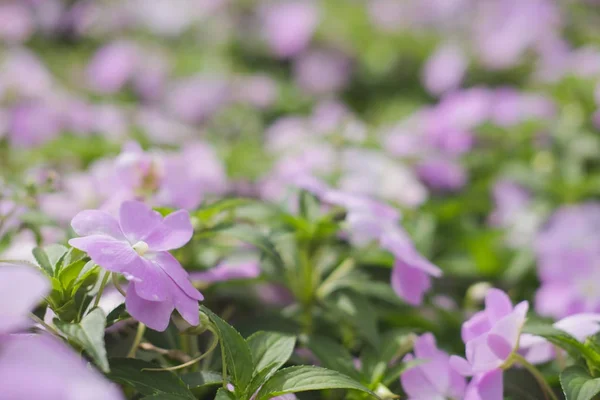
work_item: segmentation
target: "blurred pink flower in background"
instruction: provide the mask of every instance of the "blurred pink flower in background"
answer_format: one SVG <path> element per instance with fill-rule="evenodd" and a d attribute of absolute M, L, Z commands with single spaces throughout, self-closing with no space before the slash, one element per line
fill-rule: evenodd
<path fill-rule="evenodd" d="M 440 95 L 446 92 L 457 89 L 460 85 L 466 72 L 468 65 L 468 61 L 465 54 L 459 46 L 447 43 L 440 46 L 435 51 L 429 58 L 424 67 L 422 80 L 425 87 L 432 95 Z"/>

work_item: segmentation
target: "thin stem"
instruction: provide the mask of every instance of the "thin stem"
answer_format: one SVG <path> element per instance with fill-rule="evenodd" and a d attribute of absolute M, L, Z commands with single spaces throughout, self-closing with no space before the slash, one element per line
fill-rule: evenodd
<path fill-rule="evenodd" d="M 223 343 L 221 343 L 221 348 L 222 368 L 222 372 L 223 388 L 227 389 L 227 367 L 225 353 L 225 347 Z"/>
<path fill-rule="evenodd" d="M 216 347 L 218 343 L 218 337 L 213 331 L 213 339 L 209 347 L 206 352 L 199 356 L 185 363 L 176 366 L 165 368 L 146 368 L 141 371 L 172 371 L 177 370 L 191 366 L 197 363 L 209 355 Z M 225 380 L 226 375 L 224 375 Z"/>
<path fill-rule="evenodd" d="M 124 289 L 120 286 L 120 284 L 118 280 L 118 275 L 114 273 L 111 273 L 112 277 L 112 282 L 116 289 L 125 297 L 126 297 L 126 293 Z"/>
<path fill-rule="evenodd" d="M 92 309 L 97 307 L 99 303 L 104 290 L 110 276 L 110 272 L 106 271 L 103 276 L 99 289 L 93 304 Z"/>
<path fill-rule="evenodd" d="M 49 325 L 41 319 L 34 314 L 32 313 L 30 313 L 30 318 L 31 318 L 37 323 L 41 325 L 47 330 L 58 336 L 61 336 L 59 332 L 53 327 Z"/>
<path fill-rule="evenodd" d="M 551 387 L 549 386 L 544 377 L 536 367 L 531 364 L 523 357 L 519 354 L 515 352 L 512 356 L 513 361 L 517 362 L 527 369 L 535 378 L 542 389 L 545 393 L 545 397 L 548 400 L 548 396 L 546 394 L 549 395 L 552 400 L 558 400 L 558 398 L 555 394 Z"/>
<path fill-rule="evenodd" d="M 34 263 L 31 262 L 26 260 L 5 259 L 4 259 L 0 259 L 0 263 L 17 264 L 25 265 L 37 268 L 39 268 L 39 266 Z"/>
<path fill-rule="evenodd" d="M 141 321 L 138 325 L 136 335 L 134 339 L 134 341 L 130 350 L 128 353 L 127 357 L 130 358 L 134 358 L 137 350 L 140 344 L 142 339 L 145 332 L 146 327 Z"/>

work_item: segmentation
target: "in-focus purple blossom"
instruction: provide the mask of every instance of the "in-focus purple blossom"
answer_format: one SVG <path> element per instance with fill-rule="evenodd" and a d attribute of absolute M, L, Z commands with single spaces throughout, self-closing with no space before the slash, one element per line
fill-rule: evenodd
<path fill-rule="evenodd" d="M 94 262 L 110 272 L 123 274 L 130 283 L 127 291 L 126 308 L 131 315 L 151 328 L 160 331 L 165 330 L 169 323 L 171 314 L 175 308 L 186 321 L 193 325 L 198 325 L 198 302 L 204 298 L 191 284 L 187 273 L 178 262 L 168 251 L 179 248 L 189 241 L 193 233 L 188 212 L 181 210 L 170 214 L 163 219 L 159 213 L 140 202 L 134 201 L 127 201 L 120 206 L 118 219 L 101 210 L 82 211 L 73 218 L 72 225 L 75 232 L 82 237 L 71 239 L 69 242 L 72 246 L 88 253 Z"/>

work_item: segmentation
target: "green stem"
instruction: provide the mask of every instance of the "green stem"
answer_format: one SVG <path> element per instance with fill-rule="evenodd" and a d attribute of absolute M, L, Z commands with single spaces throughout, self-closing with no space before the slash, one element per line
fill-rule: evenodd
<path fill-rule="evenodd" d="M 223 388 L 227 390 L 227 366 L 225 354 L 225 346 L 222 342 L 221 344 L 221 348 L 222 368 L 222 372 Z"/>
<path fill-rule="evenodd" d="M 214 331 L 210 331 L 213 333 L 213 339 L 209 347 L 206 352 L 199 356 L 187 362 L 173 367 L 165 368 L 148 368 L 142 369 L 148 371 L 172 371 L 188 367 L 193 365 L 197 363 L 212 353 L 212 352 L 216 347 L 219 341 L 218 337 Z M 224 374 L 224 380 L 227 374 Z"/>
<path fill-rule="evenodd" d="M 137 350 L 140 344 L 142 339 L 145 332 L 146 327 L 141 321 L 138 325 L 136 335 L 134 339 L 134 341 L 130 350 L 128 353 L 127 357 L 130 358 L 134 358 Z"/>
<path fill-rule="evenodd" d="M 109 278 L 111 273 L 107 271 L 105 271 L 99 289 L 93 304 L 92 309 L 96 308 L 98 306 L 99 302 Z"/>
<path fill-rule="evenodd" d="M 126 297 L 126 293 L 124 289 L 120 286 L 120 284 L 118 280 L 118 275 L 114 273 L 111 273 L 112 278 L 112 282 L 115 287 L 119 293 L 125 297 Z"/>
<path fill-rule="evenodd" d="M 555 394 L 551 387 L 549 386 L 544 377 L 541 373 L 535 366 L 531 364 L 523 357 L 519 354 L 515 352 L 512 356 L 513 361 L 517 362 L 527 369 L 535 378 L 538 383 L 544 392 L 549 395 L 552 400 L 558 400 L 558 398 Z M 546 400 L 549 397 L 545 395 Z"/>
<path fill-rule="evenodd" d="M 59 332 L 53 327 L 49 325 L 41 319 L 34 314 L 32 313 L 30 313 L 30 318 L 31 318 L 37 323 L 43 326 L 45 329 L 59 337 L 61 336 Z"/>

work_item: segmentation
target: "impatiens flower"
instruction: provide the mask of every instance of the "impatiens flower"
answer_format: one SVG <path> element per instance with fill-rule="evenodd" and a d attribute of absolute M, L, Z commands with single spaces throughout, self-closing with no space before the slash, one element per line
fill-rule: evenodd
<path fill-rule="evenodd" d="M 24 334 L 10 336 L 2 341 L 0 355 L 0 389 L 3 399 L 9 400 L 32 399 L 57 400 L 124 400 L 117 385 L 105 380 L 100 373 L 86 366 L 82 359 L 61 342 L 47 334 L 38 335 Z"/>
<path fill-rule="evenodd" d="M 466 360 L 457 356 L 451 356 L 451 363 L 458 372 L 466 376 L 486 373 L 503 367 L 517 347 L 522 328 L 524 324 L 529 305 L 527 300 L 517 304 L 514 308 L 508 296 L 501 290 L 492 288 L 488 290 L 485 299 L 485 309 L 475 314 L 462 325 L 462 338 L 466 345 Z"/>
<path fill-rule="evenodd" d="M 462 399 L 465 392 L 466 384 L 465 379 L 450 367 L 448 354 L 442 351 L 437 348 L 434 336 L 430 333 L 426 333 L 417 339 L 414 346 L 414 357 L 410 354 L 405 357 L 403 361 L 410 361 L 415 357 L 425 362 L 408 370 L 401 375 L 400 379 L 404 390 L 409 395 L 408 400 L 418 400 L 451 399 L 458 400 Z"/>
<path fill-rule="evenodd" d="M 33 399 L 62 400 L 122 400 L 123 397 L 117 386 L 103 379 L 102 375 L 91 368 L 87 368 L 84 362 L 65 345 L 47 334 L 38 335 L 30 334 L 9 334 L 32 325 L 28 314 L 50 289 L 50 283 L 38 272 L 32 268 L 0 262 L 0 391 L 4 400 Z"/>
<path fill-rule="evenodd" d="M 450 44 L 445 44 L 437 49 L 428 60 L 424 68 L 423 75 L 423 82 L 428 91 L 436 96 L 458 88 L 465 74 L 467 68 L 468 62 L 464 53 L 458 46 Z"/>
<path fill-rule="evenodd" d="M 90 63 L 87 70 L 87 77 L 90 87 L 97 92 L 106 93 L 114 93 L 120 90 L 135 72 L 138 61 L 138 49 L 134 44 L 123 41 L 117 41 L 109 44 L 103 47 L 95 54 Z"/>
<path fill-rule="evenodd" d="M 5 263 L 0 263 L 0 335 L 16 331 L 26 327 L 31 323 L 28 314 L 43 297 L 49 292 L 50 286 L 49 282 L 38 272 L 31 268 Z"/>
<path fill-rule="evenodd" d="M 474 376 L 472 380 L 469 383 L 466 390 L 465 396 L 463 400 L 504 400 L 503 389 L 503 375 L 502 370 L 496 369 L 491 371 Z"/>
<path fill-rule="evenodd" d="M 186 321 L 193 325 L 199 324 L 198 301 L 203 299 L 202 294 L 190 283 L 187 273 L 178 262 L 168 251 L 179 248 L 189 241 L 194 232 L 187 211 L 181 210 L 173 213 L 164 218 L 145 204 L 137 201 L 125 201 L 120 207 L 118 219 L 103 211 L 97 210 L 82 211 L 74 217 L 71 224 L 75 232 L 82 237 L 72 239 L 68 242 L 74 247 L 86 252 L 96 264 L 109 271 L 123 274 L 130 281 L 126 298 L 126 308 L 131 315 L 151 328 L 160 331 L 165 330 L 169 323 L 171 313 L 176 309 Z"/>
<path fill-rule="evenodd" d="M 208 283 L 241 279 L 252 279 L 258 277 L 260 274 L 260 268 L 257 260 L 247 260 L 239 261 L 231 260 L 219 263 L 218 265 L 206 271 L 196 272 L 190 274 L 190 279 L 193 281 L 199 281 Z"/>
<path fill-rule="evenodd" d="M 600 314 L 584 313 L 586 314 L 578 314 L 567 317 L 553 324 L 554 327 L 568 333 L 578 340 L 582 342 L 588 337 L 600 332 Z M 552 360 L 556 356 L 555 347 L 545 339 L 541 337 L 525 333 L 521 335 L 519 343 L 519 351 L 525 358 L 529 362 L 533 364 L 541 364 Z"/>

